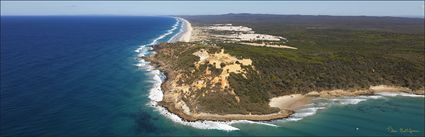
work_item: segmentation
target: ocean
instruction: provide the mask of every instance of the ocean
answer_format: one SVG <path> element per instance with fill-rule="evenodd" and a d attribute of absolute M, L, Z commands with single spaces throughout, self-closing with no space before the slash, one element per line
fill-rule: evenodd
<path fill-rule="evenodd" d="M 297 111 L 295 115 L 287 119 L 264 122 L 241 121 L 223 122 L 202 121 L 198 122 L 185 122 L 174 115 L 168 113 L 162 108 L 155 106 L 155 102 L 161 99 L 160 83 L 164 78 L 160 72 L 151 67 L 139 57 L 151 54 L 150 46 L 160 42 L 167 42 L 181 31 L 181 22 L 176 18 L 169 17 L 137 16 L 1 16 L 1 79 L 0 83 L 1 95 L 0 135 L 5 136 L 86 136 L 105 135 L 128 136 L 176 136 L 307 136 L 319 135 L 326 136 L 363 136 L 367 135 L 378 136 L 424 136 L 424 97 L 404 94 L 385 94 L 365 97 L 340 98 L 331 100 L 323 99 L 318 99 L 308 106 Z"/>

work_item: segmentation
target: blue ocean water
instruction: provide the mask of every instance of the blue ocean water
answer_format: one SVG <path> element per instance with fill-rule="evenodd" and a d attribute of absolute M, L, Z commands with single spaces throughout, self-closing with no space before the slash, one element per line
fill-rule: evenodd
<path fill-rule="evenodd" d="M 149 94 L 154 82 L 151 72 L 137 67 L 138 61 L 136 50 L 139 46 L 148 44 L 170 30 L 176 22 L 176 18 L 164 17 L 89 16 L 16 16 L 1 16 L 1 73 L 0 135 L 5 136 L 35 136 L 39 135 L 50 136 L 68 135 L 73 136 L 109 135 L 128 136 L 161 135 L 189 135 L 198 136 L 202 135 L 262 136 L 324 135 L 329 136 L 335 135 L 356 136 L 373 135 L 380 136 L 384 135 L 395 136 L 424 136 L 424 97 L 417 97 L 387 96 L 349 105 L 337 104 L 331 105 L 326 109 L 318 110 L 317 114 L 309 116 L 297 121 L 285 120 L 266 122 L 268 124 L 241 122 L 230 125 L 240 130 L 230 131 L 201 129 L 174 122 L 170 119 L 160 114 L 158 110 L 148 105 L 150 101 Z M 158 41 L 165 42 L 180 30 L 176 29 L 170 34 Z M 399 128 L 417 132 L 400 132 Z M 398 132 L 389 132 L 388 128 L 393 130 Z"/>
<path fill-rule="evenodd" d="M 88 135 L 125 134 L 137 131 L 138 126 L 143 126 L 144 112 L 142 108 L 145 103 L 148 90 L 151 84 L 146 73 L 136 67 L 137 55 L 134 51 L 141 45 L 150 43 L 154 39 L 167 31 L 177 21 L 173 18 L 165 17 L 112 17 L 90 16 L 62 17 L 58 16 L 16 17 L 7 17 L 1 17 L 1 130 L 3 135 Z M 149 128 L 144 128 L 139 130 L 148 130 Z"/>

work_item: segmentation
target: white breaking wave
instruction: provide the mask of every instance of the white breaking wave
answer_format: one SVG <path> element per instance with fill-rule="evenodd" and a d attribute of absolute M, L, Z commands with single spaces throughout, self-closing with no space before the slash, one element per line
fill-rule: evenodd
<path fill-rule="evenodd" d="M 149 95 L 149 97 L 153 102 L 157 102 L 162 101 L 163 97 L 162 88 L 161 90 L 161 85 L 163 81 L 165 78 L 165 76 L 158 70 L 152 70 L 151 73 L 153 74 L 153 78 L 154 82 L 153 81 L 153 86 Z"/>
<path fill-rule="evenodd" d="M 165 79 L 165 75 L 158 70 L 154 70 L 154 67 L 149 64 L 151 63 L 139 57 L 144 57 L 149 55 L 151 54 L 155 54 L 152 47 L 153 45 L 158 44 L 159 40 L 160 40 L 171 34 L 177 29 L 179 24 L 181 24 L 181 20 L 178 19 L 178 18 L 174 18 L 176 19 L 176 23 L 168 30 L 165 33 L 154 39 L 153 39 L 151 43 L 145 45 L 141 45 L 139 48 L 134 51 L 140 54 L 138 54 L 139 59 L 137 64 L 135 65 L 145 70 L 150 71 L 150 76 L 151 74 L 153 82 L 153 86 L 150 91 L 149 96 L 150 99 L 157 102 L 162 100 L 163 94 L 162 95 L 161 84 L 164 79 Z"/>
<path fill-rule="evenodd" d="M 239 130 L 238 128 L 232 126 L 227 122 L 223 122 L 205 121 L 201 121 L 189 122 L 185 121 L 177 115 L 170 112 L 163 107 L 162 107 L 155 105 L 160 114 L 164 115 L 165 116 L 175 122 L 180 124 L 190 126 L 195 128 L 204 129 L 212 129 L 228 131 Z M 154 102 L 155 104 L 157 103 L 155 102 Z"/>
<path fill-rule="evenodd" d="M 240 124 L 238 123 L 245 124 L 256 124 L 270 126 L 275 127 L 279 127 L 279 126 L 272 124 L 268 122 L 260 122 L 245 120 L 233 120 L 235 121 L 226 122 L 229 124 Z"/>
<path fill-rule="evenodd" d="M 330 99 L 331 103 L 334 104 L 348 105 L 351 104 L 357 104 L 364 101 L 371 99 L 378 99 L 383 98 L 383 96 L 377 95 L 372 95 L 370 96 L 362 96 L 346 97 L 339 97 L 334 99 Z"/>
<path fill-rule="evenodd" d="M 331 99 L 332 103 L 337 104 L 347 105 L 350 104 L 357 104 L 363 101 L 365 101 L 368 99 L 354 98 L 340 98 L 338 99 Z"/>
<path fill-rule="evenodd" d="M 405 93 L 403 93 L 399 92 L 401 93 L 387 92 L 382 92 L 378 93 L 375 93 L 378 95 L 390 97 L 400 96 L 411 97 L 425 97 L 424 95 L 420 95 Z"/>
<path fill-rule="evenodd" d="M 173 42 L 171 41 L 175 40 L 176 37 L 182 34 L 184 30 L 184 26 L 182 25 L 184 25 L 182 19 L 180 18 L 178 18 L 178 23 L 179 21 L 181 28 L 180 26 L 179 32 L 168 40 L 168 42 Z"/>
<path fill-rule="evenodd" d="M 140 46 L 139 48 L 134 51 L 138 53 L 139 53 L 139 57 L 143 57 L 144 56 L 149 55 L 149 51 L 153 50 L 152 49 L 152 45 L 158 44 L 158 41 L 164 38 L 169 35 L 171 35 L 174 31 L 175 30 L 178 28 L 179 24 L 182 24 L 180 19 L 176 18 L 174 19 L 176 19 L 176 23 L 173 25 L 171 29 L 167 30 L 167 32 L 154 39 L 151 43 L 144 45 Z"/>
<path fill-rule="evenodd" d="M 327 107 L 322 107 L 318 106 L 318 104 L 313 105 L 312 104 L 308 105 L 307 106 L 307 107 L 296 110 L 294 111 L 296 112 L 289 117 L 285 119 L 279 120 L 277 121 L 281 122 L 292 121 L 297 121 L 301 120 L 306 117 L 311 116 L 317 113 L 318 110 L 324 109 Z"/>
<path fill-rule="evenodd" d="M 311 108 L 308 108 L 297 110 L 295 114 L 292 115 L 295 117 L 300 117 L 300 118 L 309 116 L 314 115 L 317 111 L 318 110 L 326 108 L 324 107 L 315 107 Z"/>
<path fill-rule="evenodd" d="M 320 98 L 314 99 L 311 104 L 308 104 L 301 108 L 297 110 L 295 110 L 295 113 L 288 118 L 280 120 L 278 120 L 278 122 L 297 121 L 301 120 L 306 117 L 308 117 L 314 115 L 320 110 L 325 109 L 333 105 L 344 105 L 357 104 L 363 101 L 365 101 L 369 99 L 376 99 L 383 98 L 383 96 L 373 95 L 371 96 L 366 96 L 346 97 L 340 97 L 332 99 Z"/>

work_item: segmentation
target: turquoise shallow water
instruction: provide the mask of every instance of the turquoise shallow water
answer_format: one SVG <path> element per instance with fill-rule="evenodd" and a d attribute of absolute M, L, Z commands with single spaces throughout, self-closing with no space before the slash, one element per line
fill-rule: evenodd
<path fill-rule="evenodd" d="M 316 114 L 306 117 L 301 120 L 295 121 L 280 120 L 269 122 L 267 123 L 276 125 L 278 126 L 273 126 L 258 124 L 252 124 L 243 123 L 233 124 L 231 125 L 241 130 L 233 131 L 201 130 L 180 125 L 168 126 L 166 127 L 173 127 L 174 131 L 167 133 L 163 133 L 160 135 L 193 135 L 197 136 L 202 135 L 235 136 L 424 136 L 424 97 L 383 97 L 378 99 L 371 99 L 355 104 L 344 105 L 338 104 L 331 104 L 327 109 L 318 110 Z M 167 123 L 166 118 L 163 122 Z"/>
<path fill-rule="evenodd" d="M 298 114 L 310 114 L 298 121 L 280 120 L 264 123 L 252 123 L 242 122 L 230 125 L 240 130 L 228 131 L 209 129 L 202 129 L 178 123 L 163 115 L 155 108 L 149 105 L 149 98 L 150 90 L 155 83 L 152 72 L 135 66 L 138 62 L 136 50 L 141 45 L 149 44 L 163 34 L 168 32 L 176 22 L 175 18 L 163 17 L 56 17 L 2 17 L 1 34 L 1 119 L 0 132 L 2 136 L 33 136 L 37 135 L 52 136 L 66 135 L 79 136 L 107 135 L 130 136 L 162 135 L 209 136 L 310 136 L 318 135 L 325 136 L 363 136 L 367 135 L 380 136 L 384 135 L 393 136 L 424 136 L 424 97 L 383 97 L 346 105 L 342 102 L 327 103 L 327 108 L 318 110 L 315 114 L 311 112 Z M 169 35 L 157 41 L 161 42 L 166 41 L 176 34 L 179 28 Z M 400 128 L 418 131 L 414 133 L 400 132 Z M 228 124 L 206 125 L 215 128 L 222 128 Z"/>
<path fill-rule="evenodd" d="M 371 136 L 393 135 L 397 136 L 404 135 L 418 135 L 423 136 L 424 122 L 424 99 L 421 97 L 417 98 L 407 97 L 386 97 L 379 99 L 372 99 L 353 105 L 342 105 L 336 104 L 326 109 L 319 110 L 317 114 L 303 119 L 299 121 L 293 122 L 279 123 L 282 127 L 281 135 L 309 135 L 340 136 L 344 135 L 363 136 Z M 388 132 L 389 127 L 398 131 L 401 128 L 416 130 L 421 131 L 418 133 L 398 133 Z"/>

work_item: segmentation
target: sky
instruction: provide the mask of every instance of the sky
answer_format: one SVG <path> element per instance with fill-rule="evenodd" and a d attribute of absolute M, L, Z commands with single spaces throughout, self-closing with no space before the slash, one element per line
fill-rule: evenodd
<path fill-rule="evenodd" d="M 303 15 L 324 15 L 375 16 L 396 16 L 419 17 L 424 17 L 424 1 L 335 1 L 269 1 L 265 2 L 255 1 L 1 1 L 1 15 L 210 15 L 232 13 L 250 13 L 273 14 L 283 14 L 290 15 L 294 14 Z"/>

